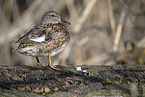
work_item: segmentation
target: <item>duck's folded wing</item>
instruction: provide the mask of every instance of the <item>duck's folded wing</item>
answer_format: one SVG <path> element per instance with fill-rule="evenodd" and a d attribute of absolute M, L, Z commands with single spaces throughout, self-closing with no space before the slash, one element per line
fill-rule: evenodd
<path fill-rule="evenodd" d="M 30 43 L 31 42 L 28 37 L 28 36 L 32 31 L 34 29 L 32 29 L 24 35 L 14 42 L 15 43 Z"/>
<path fill-rule="evenodd" d="M 31 43 L 44 41 L 45 37 L 45 32 L 46 34 L 45 30 L 47 29 L 43 29 L 42 26 L 41 28 L 39 24 L 38 26 L 36 26 L 24 35 L 21 37 L 16 41 L 14 42 L 17 43 Z"/>
<path fill-rule="evenodd" d="M 14 42 L 17 43 L 45 43 L 51 41 L 53 39 L 58 37 L 60 33 L 57 32 L 60 32 L 56 29 L 51 28 L 53 27 L 49 27 L 46 25 L 39 25 L 37 26 L 36 26 L 27 33 L 21 37 L 16 41 Z"/>
<path fill-rule="evenodd" d="M 34 29 L 30 35 L 28 36 L 29 40 L 36 42 L 41 42 L 45 41 L 45 39 L 46 29 Z"/>

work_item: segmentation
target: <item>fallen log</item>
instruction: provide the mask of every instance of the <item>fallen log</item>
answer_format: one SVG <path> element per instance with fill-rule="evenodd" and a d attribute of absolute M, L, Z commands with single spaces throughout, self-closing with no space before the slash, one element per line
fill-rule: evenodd
<path fill-rule="evenodd" d="M 77 65 L 76 67 L 72 66 L 60 66 L 58 67 L 62 69 L 59 71 L 55 71 L 51 69 L 48 67 L 35 67 L 23 65 L 17 66 L 11 66 L 1 65 L 0 68 L 0 86 L 1 90 L 6 91 L 12 91 L 14 90 L 20 92 L 27 93 L 31 93 L 42 95 L 40 94 L 47 95 L 51 95 L 58 94 L 58 93 L 66 95 L 66 93 L 69 93 L 69 96 L 75 96 L 82 95 L 80 96 L 93 95 L 98 96 L 102 95 L 107 96 L 111 95 L 113 96 L 117 95 L 124 96 L 130 96 L 134 95 L 139 96 L 145 96 L 145 89 L 144 91 L 145 85 L 145 65 L 127 65 L 121 66 L 123 65 L 109 66 L 94 66 L 83 65 L 78 67 L 82 69 L 76 70 Z M 0 94 L 4 96 L 5 91 Z"/>

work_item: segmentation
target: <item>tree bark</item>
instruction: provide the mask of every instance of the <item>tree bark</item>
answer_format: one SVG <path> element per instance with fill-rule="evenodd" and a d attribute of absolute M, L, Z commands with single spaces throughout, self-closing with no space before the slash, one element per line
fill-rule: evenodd
<path fill-rule="evenodd" d="M 108 96 L 106 95 L 111 95 L 116 96 L 114 95 L 126 96 L 130 96 L 134 95 L 139 96 L 145 96 L 145 69 L 145 65 L 127 65 L 121 66 L 123 65 L 109 66 L 90 66 L 84 65 L 80 66 L 82 70 L 79 71 L 75 70 L 73 66 L 58 66 L 62 69 L 59 71 L 55 71 L 51 69 L 48 67 L 35 67 L 23 65 L 19 66 L 7 66 L 1 65 L 0 68 L 0 88 L 4 91 L 8 90 L 11 91 L 15 90 L 21 92 L 25 93 L 29 91 L 29 93 L 39 94 L 51 95 L 55 93 L 63 93 L 66 95 L 65 93 L 70 93 L 71 96 L 75 96 L 82 95 L 80 96 L 93 95 L 97 95 L 97 96 L 101 95 Z M 5 92 L 4 92 L 0 94 L 3 96 Z"/>

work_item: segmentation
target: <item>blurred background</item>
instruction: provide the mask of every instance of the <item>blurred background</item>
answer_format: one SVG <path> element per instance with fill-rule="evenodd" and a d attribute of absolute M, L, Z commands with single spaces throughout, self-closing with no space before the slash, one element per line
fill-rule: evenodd
<path fill-rule="evenodd" d="M 129 0 L 0 0 L 0 64 L 7 65 L 23 65 L 21 64 L 37 66 L 36 61 L 34 57 L 26 56 L 20 54 L 16 52 L 13 53 L 12 50 L 16 48 L 19 44 L 9 44 L 9 42 L 13 40 L 17 40 L 19 37 L 23 35 L 35 26 L 41 23 L 41 19 L 43 14 L 47 11 L 53 10 L 58 12 L 64 20 L 71 22 L 71 26 L 67 26 L 71 36 L 70 41 L 66 48 L 60 53 L 52 58 L 52 63 L 55 65 L 59 64 L 60 65 L 84 65 L 82 64 L 91 65 L 104 65 L 127 64 L 145 64 L 145 0 L 133 0 L 135 1 Z M 49 62 L 46 56 L 42 58 L 40 58 L 40 62 L 45 65 Z"/>

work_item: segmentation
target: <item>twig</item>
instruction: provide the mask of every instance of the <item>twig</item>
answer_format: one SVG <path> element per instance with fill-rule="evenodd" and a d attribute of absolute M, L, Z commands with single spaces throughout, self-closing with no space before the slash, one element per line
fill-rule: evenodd
<path fill-rule="evenodd" d="M 14 16 L 14 20 L 17 21 L 18 21 L 19 17 L 19 11 L 18 6 L 16 0 L 10 0 L 11 2 L 13 12 Z"/>
<path fill-rule="evenodd" d="M 115 22 L 113 14 L 112 4 L 111 0 L 108 0 L 108 4 L 109 14 L 109 18 L 110 22 L 113 35 L 113 39 L 115 36 Z"/>
<path fill-rule="evenodd" d="M 118 46 L 120 39 L 121 34 L 124 21 L 126 13 L 125 9 L 123 9 L 121 13 L 120 19 L 119 22 L 117 29 L 117 30 L 114 42 L 113 50 L 115 53 L 118 49 Z"/>
<path fill-rule="evenodd" d="M 78 33 L 81 29 L 86 20 L 87 20 L 88 16 L 90 16 L 91 11 L 96 3 L 98 1 L 96 0 L 90 0 L 89 4 L 87 5 L 82 14 L 79 18 L 78 21 L 79 22 L 75 24 L 77 25 L 75 26 L 73 31 L 75 32 L 73 33 Z"/>

